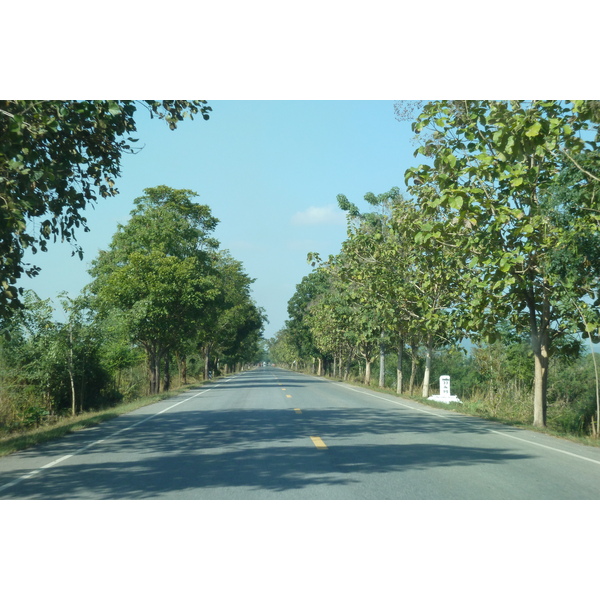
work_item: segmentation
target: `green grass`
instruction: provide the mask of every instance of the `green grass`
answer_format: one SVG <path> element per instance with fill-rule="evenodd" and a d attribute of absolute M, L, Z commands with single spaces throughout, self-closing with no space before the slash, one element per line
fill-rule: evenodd
<path fill-rule="evenodd" d="M 200 386 L 204 383 L 199 382 L 174 389 L 157 395 L 139 398 L 107 409 L 94 412 L 85 412 L 74 417 L 66 417 L 53 424 L 42 425 L 36 429 L 13 433 L 0 437 L 0 457 L 49 441 L 60 438 L 72 432 L 96 426 L 104 422 L 146 406 L 177 395 L 188 389 Z"/>

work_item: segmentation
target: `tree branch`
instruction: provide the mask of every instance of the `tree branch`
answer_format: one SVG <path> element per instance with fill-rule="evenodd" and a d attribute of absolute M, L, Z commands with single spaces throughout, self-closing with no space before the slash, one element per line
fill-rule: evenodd
<path fill-rule="evenodd" d="M 575 159 L 571 157 L 567 151 L 561 147 L 560 152 L 562 153 L 582 172 L 589 177 L 596 181 L 600 182 L 600 178 L 594 175 L 588 171 L 584 169 L 581 165 L 577 163 Z"/>

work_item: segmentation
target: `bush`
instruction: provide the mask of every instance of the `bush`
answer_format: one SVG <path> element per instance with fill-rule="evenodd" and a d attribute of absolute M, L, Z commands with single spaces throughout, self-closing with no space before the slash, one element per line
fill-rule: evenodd
<path fill-rule="evenodd" d="M 549 375 L 548 398 L 548 425 L 562 432 L 580 435 L 588 433 L 591 428 L 591 422 L 596 412 L 596 382 L 592 356 L 589 354 L 574 360 L 559 359 L 553 362 Z"/>
<path fill-rule="evenodd" d="M 477 389 L 471 394 L 461 399 L 467 411 L 484 417 L 515 424 L 530 424 L 533 419 L 533 399 L 532 389 L 523 386 L 515 380 L 495 389 Z"/>

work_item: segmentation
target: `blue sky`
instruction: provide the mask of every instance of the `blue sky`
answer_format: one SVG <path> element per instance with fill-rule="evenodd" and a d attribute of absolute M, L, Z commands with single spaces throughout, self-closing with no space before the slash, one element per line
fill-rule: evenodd
<path fill-rule="evenodd" d="M 209 121 L 187 120 L 171 132 L 164 122 L 147 118 L 144 110 L 139 110 L 138 145 L 144 146 L 140 153 L 123 157 L 118 197 L 101 201 L 85 212 L 91 232 L 77 236 L 85 252 L 83 261 L 71 256 L 68 244 L 52 244 L 47 253 L 38 253 L 33 259 L 43 270 L 38 277 L 21 282 L 44 298 L 55 298 L 63 290 L 75 297 L 90 280 L 87 270 L 100 249 L 107 248 L 118 224 L 127 222 L 135 198 L 142 195 L 144 188 L 162 185 L 198 192 L 197 201 L 210 206 L 213 213 L 220 221 L 215 233 L 222 247 L 243 263 L 248 276 L 254 277 L 253 296 L 258 305 L 264 308 L 270 321 L 265 328 L 265 337 L 271 337 L 284 326 L 287 315 L 287 303 L 304 275 L 312 270 L 305 257 L 312 250 L 325 256 L 337 253 L 346 235 L 345 214 L 337 208 L 336 195 L 342 193 L 360 206 L 367 206 L 362 199 L 366 192 L 380 193 L 396 186 L 403 188 L 403 172 L 415 162 L 410 124 L 395 120 L 393 101 L 208 101 L 213 110 Z"/>

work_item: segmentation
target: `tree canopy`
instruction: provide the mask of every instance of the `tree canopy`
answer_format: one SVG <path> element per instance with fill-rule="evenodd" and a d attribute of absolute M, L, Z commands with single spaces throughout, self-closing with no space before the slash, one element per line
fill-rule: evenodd
<path fill-rule="evenodd" d="M 206 121 L 211 110 L 205 101 L 151 100 L 139 101 L 66 101 L 0 100 L 0 317 L 21 305 L 19 296 L 24 289 L 17 284 L 22 275 L 35 276 L 40 270 L 34 265 L 24 263 L 24 254 L 27 247 L 33 252 L 46 251 L 50 240 L 65 240 L 73 245 L 73 254 L 82 254 L 76 238 L 77 229 L 88 230 L 84 210 L 89 204 L 117 194 L 116 181 L 120 174 L 121 156 L 127 152 L 135 152 L 136 113 L 138 109 L 146 110 L 149 115 L 165 121 L 174 130 L 180 120 L 200 114 Z"/>
<path fill-rule="evenodd" d="M 160 390 L 161 372 L 168 375 L 170 355 L 176 355 L 183 361 L 191 349 L 202 350 L 206 362 L 204 373 L 208 376 L 208 360 L 217 350 L 228 354 L 230 359 L 240 356 L 240 348 L 252 340 L 251 351 L 256 349 L 265 318 L 251 299 L 249 287 L 253 281 L 243 272 L 242 265 L 225 252 L 218 252 L 219 242 L 212 236 L 219 220 L 213 216 L 209 207 L 195 202 L 196 193 L 190 190 L 159 186 L 143 190 L 144 194 L 135 200 L 130 220 L 118 228 L 107 251 L 101 251 L 90 272 L 95 279 L 89 287 L 100 314 L 118 311 L 124 316 L 131 341 L 143 348 L 148 360 L 151 393 Z"/>
<path fill-rule="evenodd" d="M 423 142 L 415 153 L 429 159 L 428 163 L 409 169 L 406 174 L 409 191 L 419 196 L 424 215 L 436 215 L 435 223 L 418 234 L 422 240 L 454 246 L 465 258 L 467 268 L 461 274 L 469 290 L 462 311 L 465 327 L 476 334 L 492 335 L 498 318 L 509 318 L 517 329 L 529 332 L 535 361 L 534 425 L 544 426 L 546 421 L 546 397 L 549 359 L 554 341 L 569 332 L 567 315 L 573 311 L 553 263 L 561 249 L 572 247 L 573 239 L 563 220 L 557 218 L 557 205 L 551 210 L 548 199 L 558 182 L 561 171 L 575 163 L 581 154 L 596 150 L 596 142 L 583 134 L 591 128 L 589 109 L 585 102 L 531 101 L 440 101 L 427 103 L 412 127 Z M 579 216 L 575 230 L 598 238 L 598 223 L 593 211 Z M 570 288 L 579 298 L 584 294 L 583 286 Z M 569 225 L 575 216 L 572 212 Z"/>

